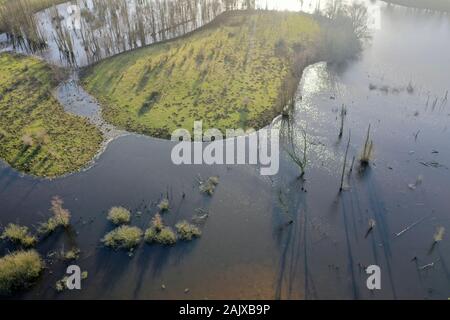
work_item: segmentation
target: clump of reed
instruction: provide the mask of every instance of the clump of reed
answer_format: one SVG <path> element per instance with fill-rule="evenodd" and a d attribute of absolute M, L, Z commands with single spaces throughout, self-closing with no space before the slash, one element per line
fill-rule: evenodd
<path fill-rule="evenodd" d="M 435 232 L 433 236 L 433 241 L 431 247 L 429 251 L 429 254 L 431 254 L 435 247 L 443 240 L 445 233 L 445 228 L 441 226 L 439 227 L 437 227 Z"/>
<path fill-rule="evenodd" d="M 187 222 L 188 221 L 179 221 L 175 226 L 177 232 L 181 240 L 190 241 L 194 238 L 197 238 L 201 236 L 201 232 L 199 228 L 196 226 Z"/>
<path fill-rule="evenodd" d="M 436 230 L 435 235 L 434 233 L 433 239 L 435 244 L 442 241 L 445 233 L 445 228 L 443 227 L 438 227 Z"/>
<path fill-rule="evenodd" d="M 70 221 L 71 215 L 69 210 L 62 207 L 64 203 L 62 199 L 55 195 L 51 201 L 51 208 L 50 210 L 53 214 L 53 216 L 49 218 L 46 222 L 40 223 L 38 228 L 38 232 L 42 235 L 46 236 L 52 233 L 57 229 L 61 227 L 64 228 L 68 228 L 70 225 Z"/>
<path fill-rule="evenodd" d="M 123 249 L 132 250 L 140 244 L 143 233 L 141 229 L 137 227 L 123 225 L 117 228 L 106 234 L 102 240 L 105 246 L 110 247 L 114 249 Z"/>
<path fill-rule="evenodd" d="M 158 205 L 158 207 L 161 212 L 165 212 L 169 211 L 170 207 L 170 203 L 168 199 L 167 198 L 163 198 L 165 199 L 162 199 Z"/>
<path fill-rule="evenodd" d="M 367 132 L 366 139 L 365 141 L 363 150 L 360 157 L 360 163 L 362 167 L 366 167 L 369 166 L 371 158 L 372 158 L 373 150 L 373 142 L 370 137 L 371 125 L 369 125 Z"/>
<path fill-rule="evenodd" d="M 40 275 L 44 268 L 44 262 L 36 250 L 31 250 L 27 251 L 19 251 L 12 253 L 0 258 L 0 294 L 11 294 L 17 290 L 24 289 L 33 284 Z"/>
<path fill-rule="evenodd" d="M 109 211 L 107 217 L 107 219 L 116 225 L 121 225 L 130 223 L 131 219 L 131 215 L 130 211 L 122 207 L 112 207 Z"/>
<path fill-rule="evenodd" d="M 200 186 L 200 188 L 199 186 L 201 192 L 211 196 L 214 194 L 216 188 L 219 183 L 219 179 L 217 176 L 214 176 L 210 177 L 205 181 L 198 179 Z"/>
<path fill-rule="evenodd" d="M 6 240 L 26 248 L 33 247 L 37 242 L 37 238 L 29 233 L 28 227 L 15 224 L 8 224 L 0 237 L 1 240 Z"/>
<path fill-rule="evenodd" d="M 63 259 L 61 260 L 70 261 L 78 260 L 80 256 L 81 251 L 80 249 L 75 247 L 67 251 L 62 250 L 60 253 L 60 257 Z"/>
<path fill-rule="evenodd" d="M 153 218 L 150 227 L 145 231 L 144 238 L 147 243 L 156 243 L 164 245 L 173 245 L 176 243 L 177 239 L 176 235 L 170 227 L 165 226 L 160 214 L 156 214 Z"/>

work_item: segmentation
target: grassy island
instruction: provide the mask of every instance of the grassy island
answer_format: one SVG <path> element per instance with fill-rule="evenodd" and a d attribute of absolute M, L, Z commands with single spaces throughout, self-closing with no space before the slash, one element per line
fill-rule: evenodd
<path fill-rule="evenodd" d="M 0 158 L 4 160 L 17 170 L 37 176 L 53 177 L 78 170 L 89 162 L 96 154 L 102 141 L 102 136 L 100 131 L 86 120 L 80 117 L 66 113 L 63 108 L 51 94 L 57 84 L 57 72 L 44 63 L 34 58 L 4 53 L 0 55 Z"/>
<path fill-rule="evenodd" d="M 413 8 L 430 10 L 435 11 L 450 12 L 450 1 L 448 0 L 382 0 L 385 2 L 392 4 L 404 6 Z"/>
<path fill-rule="evenodd" d="M 265 11 L 236 11 L 222 14 L 209 25 L 181 38 L 143 48 L 107 59 L 85 70 L 83 76 L 83 83 L 86 89 L 101 102 L 105 119 L 117 126 L 127 130 L 164 138 L 168 138 L 174 129 L 181 128 L 192 129 L 194 120 L 203 120 L 203 127 L 220 129 L 253 127 L 258 128 L 267 125 L 285 104 L 284 95 L 295 90 L 304 67 L 318 58 L 316 53 L 321 33 L 320 25 L 311 15 L 296 13 Z"/>

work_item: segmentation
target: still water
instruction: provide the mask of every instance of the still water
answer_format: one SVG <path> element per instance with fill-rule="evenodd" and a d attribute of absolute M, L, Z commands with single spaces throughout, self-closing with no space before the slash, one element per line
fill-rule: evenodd
<path fill-rule="evenodd" d="M 294 134 L 301 127 L 307 129 L 310 152 L 305 184 L 297 179 L 298 170 L 286 156 L 282 157 L 280 173 L 272 178 L 260 177 L 258 169 L 250 166 L 174 166 L 170 160 L 171 142 L 135 135 L 127 135 L 113 140 L 89 170 L 52 181 L 23 176 L 5 165 L 0 166 L 0 223 L 16 222 L 31 226 L 48 217 L 51 197 L 58 194 L 72 213 L 73 228 L 68 232 L 53 235 L 37 248 L 43 254 L 76 245 L 83 251 L 78 264 L 90 274 L 81 291 L 55 293 L 54 283 L 64 276 L 65 264 L 49 258 L 48 268 L 38 284 L 20 297 L 28 299 L 39 298 L 100 298 L 129 299 L 202 298 L 361 299 L 447 299 L 450 295 L 450 245 L 447 237 L 432 249 L 433 236 L 438 226 L 450 230 L 448 187 L 450 162 L 449 133 L 450 108 L 444 96 L 450 88 L 450 23 L 448 15 L 425 13 L 372 1 L 370 5 L 379 13 L 378 24 L 360 59 L 338 69 L 320 63 L 307 68 L 300 86 L 293 124 Z M 120 205 L 133 209 L 132 224 L 145 228 L 156 211 L 158 200 L 168 195 L 173 209 L 163 217 L 170 226 L 182 219 L 190 219 L 199 207 L 210 213 L 202 225 L 203 237 L 190 243 L 180 243 L 172 248 L 142 245 L 133 256 L 103 248 L 98 240 L 112 228 L 104 217 L 109 207 Z M 361 172 L 356 164 L 343 193 L 338 192 L 346 140 L 351 129 L 350 159 L 361 152 L 369 123 L 374 143 L 374 155 L 371 167 Z M 367 290 L 365 266 L 378 264 L 382 270 L 382 289 L 374 292 Z M 199 193 L 197 177 L 220 176 L 220 183 L 212 198 Z M 343 139 L 339 140 L 339 111 L 342 104 L 348 106 Z M 302 1 L 285 1 L 287 6 L 279 9 L 292 9 Z M 374 230 L 367 234 L 370 218 L 376 223 Z M 303 6 L 314 7 L 304 0 Z"/>

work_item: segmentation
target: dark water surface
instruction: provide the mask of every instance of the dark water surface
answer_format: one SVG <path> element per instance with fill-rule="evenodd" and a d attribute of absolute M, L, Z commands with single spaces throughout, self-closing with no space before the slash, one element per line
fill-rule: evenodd
<path fill-rule="evenodd" d="M 361 58 L 338 70 L 318 63 L 306 70 L 299 90 L 293 126 L 295 134 L 300 126 L 307 129 L 310 144 L 309 165 L 304 184 L 297 179 L 298 169 L 283 155 L 279 174 L 270 178 L 260 176 L 258 169 L 250 166 L 173 166 L 170 157 L 172 143 L 135 135 L 124 136 L 113 141 L 90 170 L 52 181 L 24 177 L 5 165 L 0 166 L 0 223 L 16 222 L 31 226 L 48 217 L 51 197 L 58 194 L 72 213 L 73 230 L 53 235 L 37 248 L 42 254 L 76 245 L 83 251 L 77 263 L 90 274 L 81 291 L 55 293 L 54 283 L 64 276 L 65 264 L 49 259 L 48 268 L 38 284 L 20 298 L 116 298 L 120 299 L 215 298 L 398 299 L 447 299 L 450 295 L 450 248 L 448 235 L 431 250 L 436 227 L 450 228 L 450 201 L 448 194 L 450 159 L 449 105 L 444 99 L 446 90 L 450 90 L 450 25 L 448 15 L 426 14 L 377 2 L 373 6 L 380 9 L 379 25 Z M 100 238 L 113 227 L 105 219 L 107 209 L 120 204 L 133 210 L 133 224 L 145 228 L 156 211 L 156 203 L 168 193 L 173 209 L 163 217 L 171 227 L 179 220 L 192 218 L 197 208 L 204 208 L 211 214 L 202 227 L 203 237 L 190 243 L 179 243 L 173 248 L 142 245 L 131 258 L 126 252 L 115 252 L 101 246 Z M 345 143 L 350 128 L 352 137 L 348 160 L 360 154 L 369 123 L 372 128 L 374 155 L 371 167 L 361 172 L 357 165 L 346 183 L 346 192 L 338 193 Z M 365 266 L 378 264 L 382 270 L 382 290 L 371 292 L 366 287 Z M 217 174 L 221 183 L 212 197 L 200 194 L 196 180 L 199 174 L 203 178 Z M 343 102 L 347 107 L 344 138 L 339 142 L 339 109 Z M 367 235 L 370 218 L 376 222 L 374 230 Z M 395 235 L 417 221 L 421 222 L 399 236 Z"/>

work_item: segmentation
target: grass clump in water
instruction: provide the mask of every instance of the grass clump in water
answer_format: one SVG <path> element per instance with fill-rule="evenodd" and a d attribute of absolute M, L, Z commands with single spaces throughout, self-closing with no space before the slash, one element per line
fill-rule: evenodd
<path fill-rule="evenodd" d="M 207 194 L 211 196 L 214 194 L 216 188 L 219 183 L 219 178 L 215 176 L 211 177 L 210 177 L 205 181 L 199 181 L 200 185 L 200 191 Z"/>
<path fill-rule="evenodd" d="M 113 224 L 118 225 L 128 224 L 131 220 L 131 216 L 130 211 L 122 207 L 112 207 L 108 213 L 107 219 L 113 223 Z"/>
<path fill-rule="evenodd" d="M 78 260 L 81 252 L 79 248 L 74 248 L 70 250 L 65 252 L 63 250 L 61 253 L 62 259 L 66 261 L 71 261 Z"/>
<path fill-rule="evenodd" d="M 126 249 L 130 250 L 136 247 L 140 244 L 143 233 L 141 229 L 137 227 L 125 226 L 120 226 L 105 235 L 102 241 L 105 245 L 114 249 Z"/>
<path fill-rule="evenodd" d="M 443 227 L 438 227 L 433 237 L 434 243 L 438 243 L 442 241 L 444 237 L 445 232 L 445 228 Z"/>
<path fill-rule="evenodd" d="M 33 247 L 37 242 L 37 238 L 29 233 L 28 227 L 24 226 L 20 226 L 16 224 L 9 224 L 4 230 L 0 238 L 0 239 L 9 241 L 13 243 L 21 246 L 26 248 Z"/>
<path fill-rule="evenodd" d="M 369 125 L 365 142 L 364 146 L 360 159 L 360 163 L 362 167 L 367 167 L 370 163 L 370 161 L 372 157 L 373 151 L 373 142 L 370 138 L 370 135 L 371 125 Z"/>
<path fill-rule="evenodd" d="M 50 234 L 60 227 L 69 228 L 71 215 L 68 209 L 63 208 L 63 203 L 64 203 L 62 199 L 56 196 L 51 201 L 52 206 L 50 210 L 51 210 L 54 215 L 45 222 L 41 223 L 38 229 L 39 233 L 45 236 Z"/>
<path fill-rule="evenodd" d="M 151 225 L 145 232 L 144 238 L 146 242 L 151 243 L 158 243 L 164 245 L 172 245 L 176 243 L 177 239 L 176 235 L 170 227 L 165 226 L 162 219 L 160 214 L 156 214 L 152 221 Z"/>
<path fill-rule="evenodd" d="M 190 241 L 194 238 L 197 238 L 201 236 L 201 232 L 199 228 L 196 226 L 192 224 L 190 224 L 186 221 L 182 221 L 178 223 L 177 223 L 175 227 L 179 236 L 182 240 Z"/>
<path fill-rule="evenodd" d="M 30 250 L 28 251 L 20 251 L 7 255 L 0 259 L 0 293 L 4 294 L 8 294 L 18 290 L 26 288 L 33 284 L 33 283 L 40 275 L 44 267 L 44 262 L 35 250 Z"/>
<path fill-rule="evenodd" d="M 168 199 L 162 199 L 160 203 L 159 202 L 158 207 L 161 211 L 161 212 L 165 212 L 169 211 L 170 207 L 170 204 Z"/>

